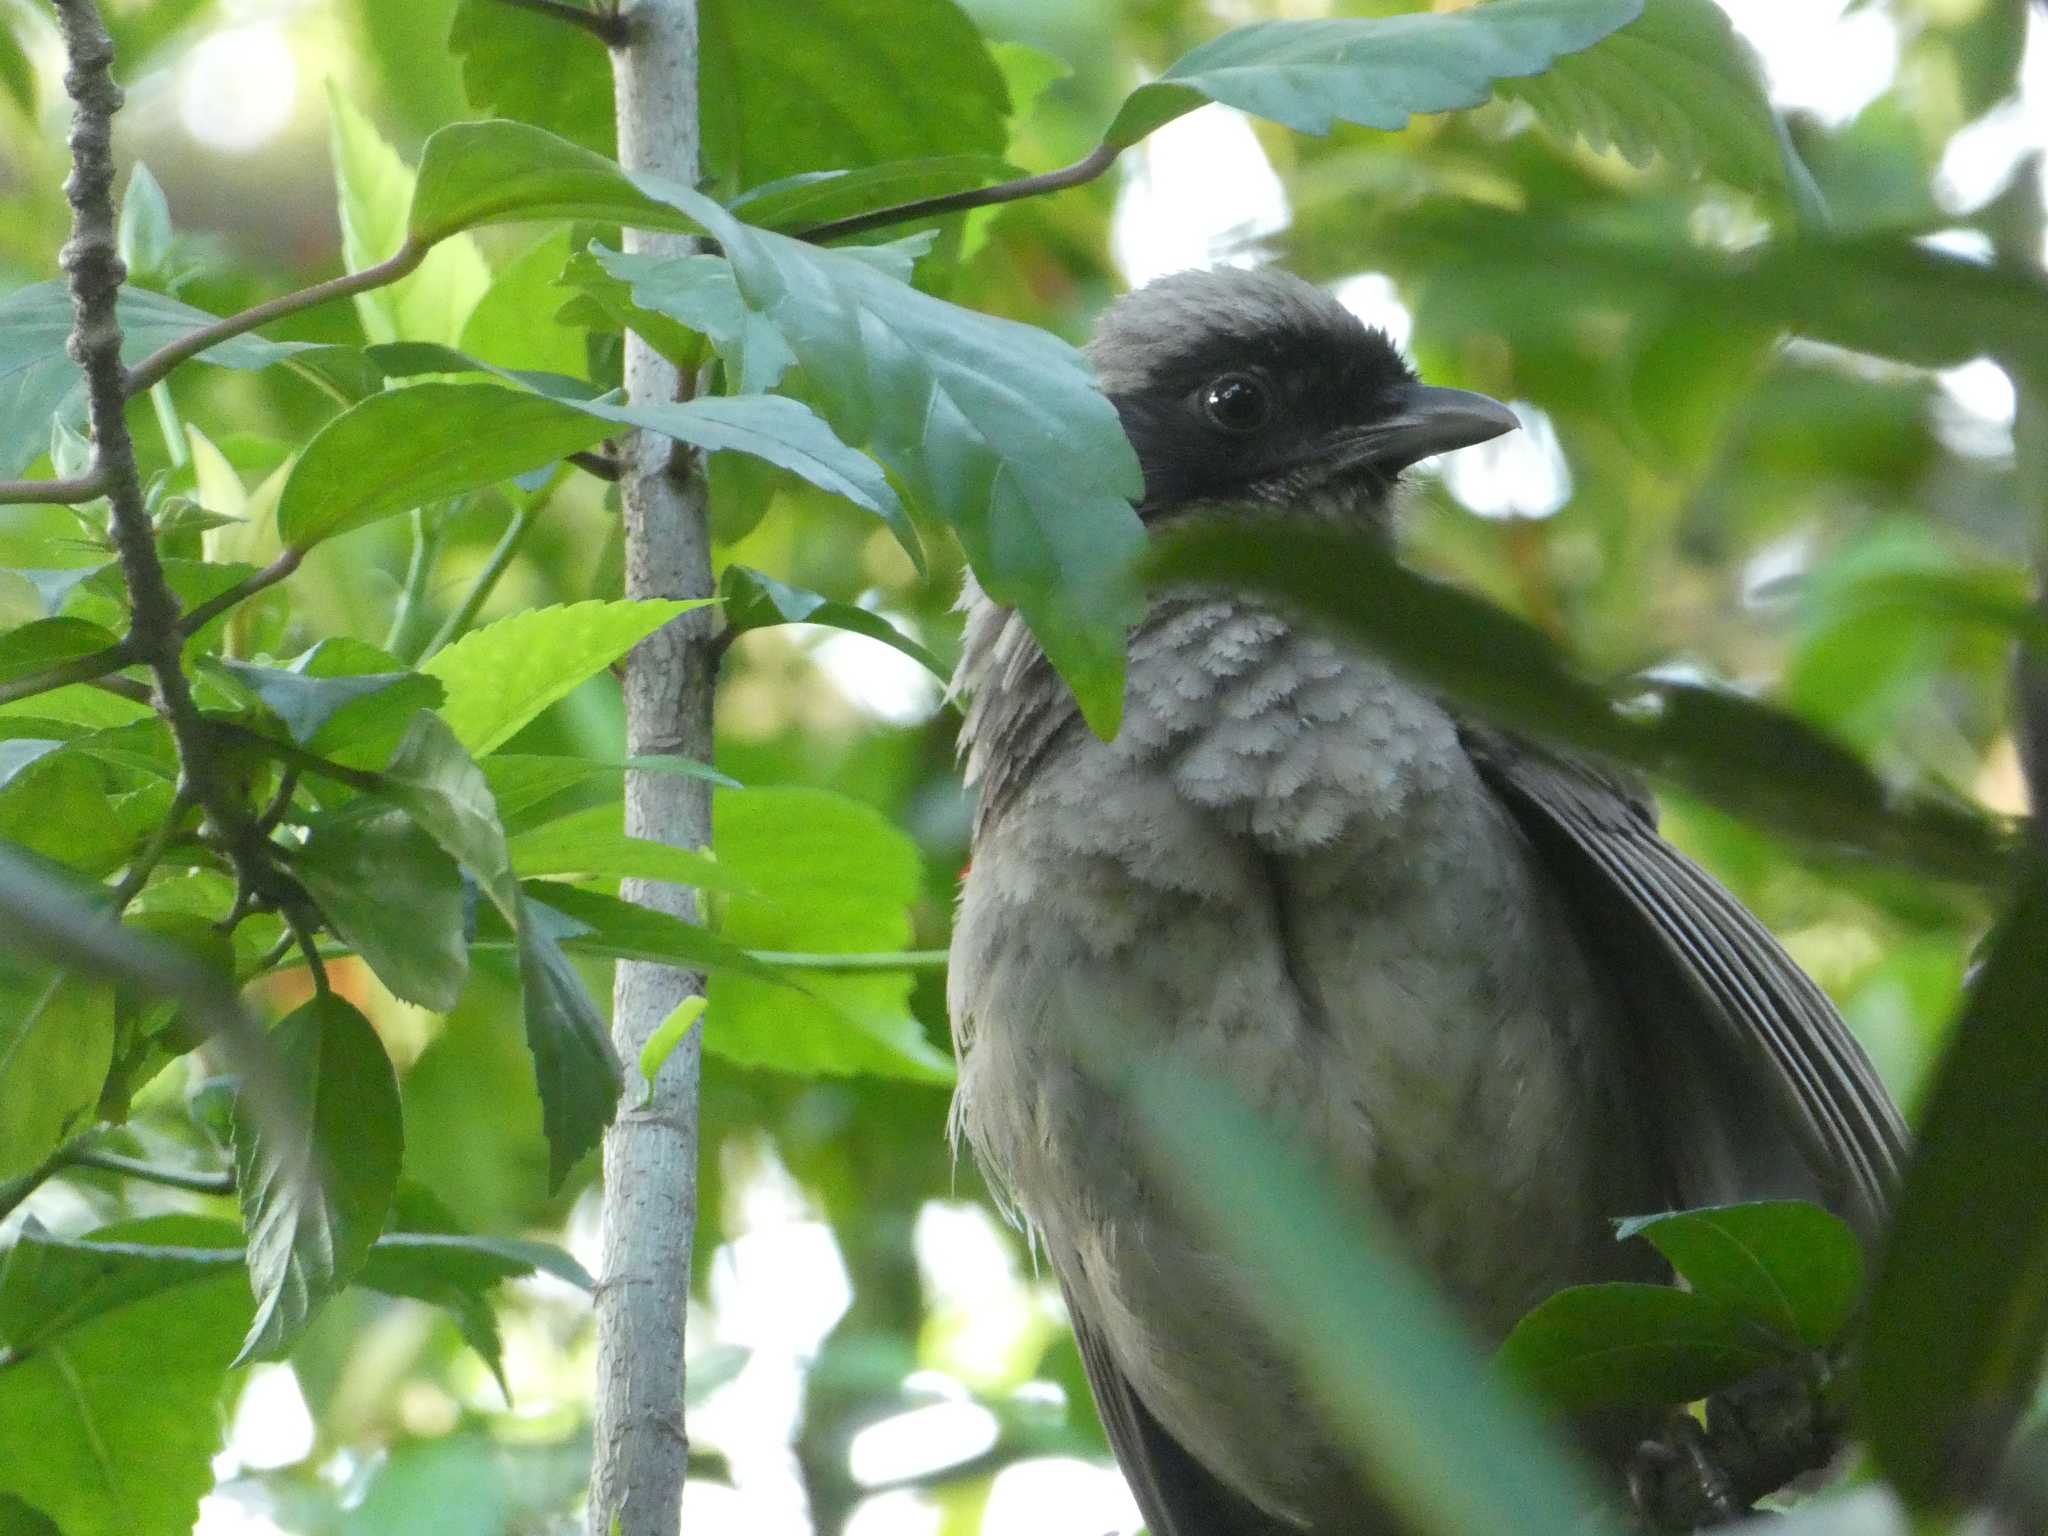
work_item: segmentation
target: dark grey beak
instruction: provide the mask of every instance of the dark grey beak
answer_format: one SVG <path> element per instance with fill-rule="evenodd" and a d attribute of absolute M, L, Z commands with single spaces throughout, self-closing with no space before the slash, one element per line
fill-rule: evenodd
<path fill-rule="evenodd" d="M 1349 449 L 1386 473 L 1393 474 L 1426 457 L 1490 440 L 1520 426 L 1511 409 L 1487 396 L 1471 391 L 1415 384 L 1406 385 L 1397 393 L 1394 411 L 1350 438 Z"/>

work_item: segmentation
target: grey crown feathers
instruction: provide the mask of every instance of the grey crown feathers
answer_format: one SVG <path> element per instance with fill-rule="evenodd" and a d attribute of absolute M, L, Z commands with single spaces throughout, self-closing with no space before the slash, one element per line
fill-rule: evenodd
<path fill-rule="evenodd" d="M 1369 1536 L 1398 1529 L 1321 1422 L 1292 1363 L 1268 1343 L 1245 1299 L 1253 1278 L 1186 1221 L 1120 1104 L 1117 1079 L 1166 1058 L 1210 1072 L 1306 1139 L 1336 1177 L 1381 1208 L 1486 1341 L 1561 1285 L 1661 1275 L 1653 1254 L 1612 1239 L 1611 1217 L 1773 1195 L 1818 1199 L 1870 1234 L 1881 1223 L 1905 1142 L 1897 1112 L 1833 1008 L 1749 912 L 1658 835 L 1649 798 L 1613 772 L 1482 726 L 1365 656 L 1267 606 L 1216 590 L 1158 594 L 1130 639 L 1125 725 L 1114 742 L 1094 738 L 1021 621 L 970 586 L 958 688 L 970 697 L 961 746 L 980 801 L 952 951 L 948 1001 L 961 1065 L 953 1121 L 1059 1275 L 1104 1424 L 1154 1536 Z M 1384 530 L 1390 496 L 1416 459 L 1507 431 L 1514 418 L 1485 397 L 1422 386 L 1393 347 L 1317 288 L 1274 270 L 1169 277 L 1119 301 L 1102 320 L 1091 355 L 1143 464 L 1147 521 L 1186 515 L 1337 518 Z M 1618 1460 L 1640 1425 L 1587 1425 L 1588 1447 Z"/>

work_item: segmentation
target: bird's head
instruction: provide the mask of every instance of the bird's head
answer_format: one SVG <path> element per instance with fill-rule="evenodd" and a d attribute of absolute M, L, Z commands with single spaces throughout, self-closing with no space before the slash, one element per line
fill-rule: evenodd
<path fill-rule="evenodd" d="M 1146 492 L 1139 511 L 1149 519 L 1208 504 L 1269 505 L 1311 515 L 1378 520 L 1402 471 L 1430 455 L 1492 439 L 1519 424 L 1510 410 L 1482 394 L 1423 385 L 1384 333 L 1367 327 L 1326 292 L 1283 271 L 1188 271 L 1155 281 L 1121 299 L 1104 314 L 1089 352 L 1142 465 Z"/>

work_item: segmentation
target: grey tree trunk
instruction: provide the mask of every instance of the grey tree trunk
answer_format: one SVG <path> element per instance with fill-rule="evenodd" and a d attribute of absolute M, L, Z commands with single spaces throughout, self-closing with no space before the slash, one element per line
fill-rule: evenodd
<path fill-rule="evenodd" d="M 703 991 L 703 977 L 662 966 L 622 961 L 616 973 L 613 1036 L 630 1082 L 619 1116 L 605 1138 L 593 1477 L 588 1514 L 589 1535 L 659 1536 L 677 1533 L 688 1448 L 683 1416 L 684 1330 L 697 1202 L 699 1029 L 695 1027 L 662 1067 L 650 1101 L 641 1105 L 635 1064 L 647 1039 L 680 1002 Z M 624 167 L 690 186 L 698 177 L 698 24 L 696 0 L 635 0 L 628 12 L 630 38 L 613 52 L 620 161 Z M 628 598 L 703 598 L 712 592 L 705 486 L 699 463 L 664 439 L 642 432 L 621 445 Z M 712 757 L 713 661 L 708 647 L 709 609 L 679 618 L 641 644 L 629 659 L 624 690 L 628 753 Z M 628 834 L 694 848 L 710 843 L 710 786 L 695 778 L 637 773 L 627 776 L 625 824 Z M 670 364 L 630 332 L 625 341 L 625 383 L 634 401 L 678 400 L 689 386 Z M 629 880 L 623 896 L 693 922 L 698 916 L 694 894 L 672 885 Z M 627 250 L 681 254 L 687 238 L 628 231 Z"/>

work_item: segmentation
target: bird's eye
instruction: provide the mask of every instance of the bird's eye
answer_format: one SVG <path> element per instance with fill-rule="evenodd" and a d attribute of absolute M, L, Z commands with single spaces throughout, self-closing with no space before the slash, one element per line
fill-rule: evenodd
<path fill-rule="evenodd" d="M 1232 433 L 1249 433 L 1265 426 L 1271 415 L 1271 399 L 1267 388 L 1262 381 L 1248 374 L 1234 373 L 1221 376 L 1206 386 L 1199 396 L 1202 411 L 1214 425 Z"/>

